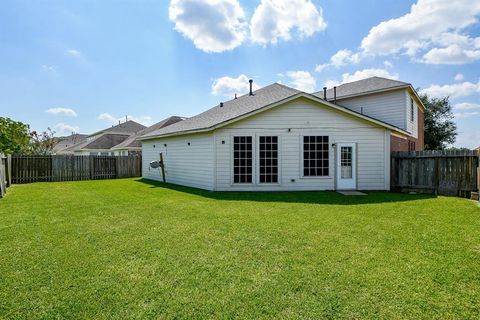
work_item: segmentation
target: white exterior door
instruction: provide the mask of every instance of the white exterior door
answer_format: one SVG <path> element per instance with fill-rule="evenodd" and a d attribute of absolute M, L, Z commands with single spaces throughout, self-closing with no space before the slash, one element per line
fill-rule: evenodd
<path fill-rule="evenodd" d="M 356 147 L 355 143 L 337 143 L 336 169 L 337 189 L 340 190 L 347 190 L 356 189 Z"/>

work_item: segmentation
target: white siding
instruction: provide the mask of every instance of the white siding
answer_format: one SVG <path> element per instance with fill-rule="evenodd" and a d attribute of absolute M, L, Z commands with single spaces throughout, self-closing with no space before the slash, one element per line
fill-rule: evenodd
<path fill-rule="evenodd" d="M 152 140 L 142 141 L 142 176 L 147 179 L 157 180 L 161 180 L 161 176 L 160 169 L 152 169 L 149 165 L 150 161 L 158 160 L 160 152 L 164 155 L 166 181 L 170 183 L 200 188 L 204 189 L 213 190 L 214 186 L 214 155 L 212 134 L 197 134 Z"/>
<path fill-rule="evenodd" d="M 418 138 L 418 105 L 415 101 L 414 97 L 409 94 L 411 93 L 406 92 L 407 113 L 406 117 L 407 121 L 407 130 L 410 134 L 416 138 Z M 413 121 L 411 118 L 411 101 L 413 101 L 413 103 L 414 109 L 413 107 L 414 114 Z"/>
<path fill-rule="evenodd" d="M 407 105 L 407 90 L 399 90 L 395 91 L 369 95 L 337 100 L 337 103 L 354 111 L 361 113 L 390 124 L 405 130 L 407 130 L 407 117 L 406 113 Z"/>
<path fill-rule="evenodd" d="M 338 142 L 353 142 L 357 144 L 357 188 L 363 190 L 381 190 L 388 189 L 388 183 L 387 168 L 389 152 L 389 145 L 385 140 L 391 134 L 386 129 L 374 125 L 368 122 L 305 99 L 298 99 L 237 122 L 214 132 L 216 154 L 216 190 L 335 190 L 335 149 L 332 144 Z M 279 135 L 279 184 L 271 185 L 257 183 L 258 175 L 256 171 L 258 160 L 254 159 L 254 183 L 250 185 L 232 184 L 232 137 L 236 135 L 253 135 L 257 142 L 260 135 Z M 330 144 L 330 176 L 320 178 L 302 177 L 302 145 L 301 140 L 303 135 L 328 135 Z M 258 143 L 254 143 L 255 151 Z"/>

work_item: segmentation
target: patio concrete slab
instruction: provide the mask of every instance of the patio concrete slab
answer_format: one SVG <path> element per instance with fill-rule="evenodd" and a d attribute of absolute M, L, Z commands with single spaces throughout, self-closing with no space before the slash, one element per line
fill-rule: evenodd
<path fill-rule="evenodd" d="M 368 194 L 354 190 L 338 190 L 337 192 L 343 195 L 348 196 L 364 196 Z"/>

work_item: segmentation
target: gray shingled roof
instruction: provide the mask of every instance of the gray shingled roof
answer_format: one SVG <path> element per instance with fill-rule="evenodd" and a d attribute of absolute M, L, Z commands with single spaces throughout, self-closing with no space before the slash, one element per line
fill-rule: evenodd
<path fill-rule="evenodd" d="M 92 150 L 107 150 L 112 148 L 112 147 L 117 145 L 129 137 L 131 135 L 123 134 L 125 135 L 114 133 L 106 133 L 90 141 L 86 140 L 80 143 L 74 145 L 64 150 L 67 151 Z"/>
<path fill-rule="evenodd" d="M 149 133 L 142 136 L 141 139 L 171 134 L 207 129 L 257 110 L 274 103 L 281 101 L 301 92 L 301 91 L 276 83 L 254 91 L 253 97 L 247 94 L 223 103 L 223 108 L 218 105 L 202 113 L 171 125 Z"/>
<path fill-rule="evenodd" d="M 408 86 L 411 84 L 404 82 L 385 78 L 377 77 L 369 78 L 344 84 L 337 86 L 337 99 L 345 97 L 360 95 L 371 93 L 377 91 L 392 89 L 402 87 Z M 327 100 L 333 100 L 334 96 L 334 88 L 327 89 Z M 323 99 L 324 95 L 323 90 L 313 93 L 314 95 Z"/>
<path fill-rule="evenodd" d="M 146 126 L 131 120 L 129 120 L 125 122 L 96 132 L 90 135 L 90 136 L 94 136 L 99 134 L 102 133 L 113 133 L 128 134 L 132 134 L 137 133 L 142 130 L 146 128 Z"/>
<path fill-rule="evenodd" d="M 63 149 L 64 150 L 74 145 L 83 141 L 87 138 L 88 135 L 84 134 L 76 134 L 76 133 L 68 136 L 60 137 L 59 136 L 57 144 L 53 147 L 53 151 L 56 153 L 63 153 Z"/>
<path fill-rule="evenodd" d="M 177 116 L 171 116 L 155 124 L 140 131 L 136 134 L 132 135 L 122 142 L 116 146 L 112 147 L 112 150 L 127 149 L 134 148 L 141 149 L 141 142 L 137 139 L 141 136 L 160 129 L 168 126 L 178 122 L 184 120 L 185 118 Z"/>

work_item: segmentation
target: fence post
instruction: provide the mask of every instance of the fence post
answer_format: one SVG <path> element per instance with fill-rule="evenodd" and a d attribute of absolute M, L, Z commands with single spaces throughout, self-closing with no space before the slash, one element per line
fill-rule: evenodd
<path fill-rule="evenodd" d="M 435 195 L 438 195 L 439 191 L 439 181 L 440 181 L 439 177 L 440 173 L 439 166 L 439 159 L 440 158 L 436 157 L 434 159 L 434 185 L 435 191 L 434 189 Z"/>
<path fill-rule="evenodd" d="M 480 155 L 477 159 L 477 190 L 480 194 Z M 480 197 L 479 200 L 480 202 Z"/>
<path fill-rule="evenodd" d="M 2 198 L 6 192 L 6 174 L 5 169 L 6 171 L 6 165 L 4 159 L 6 159 L 6 157 L 2 154 L 0 154 L 0 198 Z"/>
<path fill-rule="evenodd" d="M 11 174 L 12 168 L 12 156 L 13 155 L 9 154 L 7 156 L 7 163 L 6 167 L 7 171 L 7 185 L 8 187 L 11 186 L 12 182 L 11 180 L 12 178 L 12 172 Z"/>

